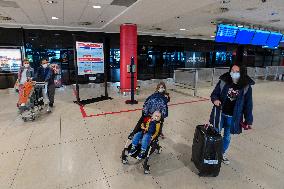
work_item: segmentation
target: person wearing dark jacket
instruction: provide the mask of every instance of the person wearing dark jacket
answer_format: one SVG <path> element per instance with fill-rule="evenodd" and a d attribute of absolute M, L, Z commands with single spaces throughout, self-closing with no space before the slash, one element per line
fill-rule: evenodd
<path fill-rule="evenodd" d="M 220 115 L 222 108 L 222 112 L 220 125 L 221 129 L 224 128 L 223 143 L 223 163 L 228 164 L 230 163 L 226 155 L 226 152 L 229 147 L 231 134 L 239 134 L 242 132 L 242 128 L 240 124 L 243 123 L 243 119 L 244 117 L 244 122 L 250 129 L 253 122 L 253 110 L 252 87 L 250 87 L 256 83 L 248 76 L 246 72 L 246 68 L 235 64 L 230 69 L 230 71 L 222 75 L 218 83 L 213 91 L 211 95 L 211 100 L 215 107 L 216 106 L 216 118 L 214 120 L 215 108 L 213 107 L 210 117 L 210 123 L 215 126 L 219 125 L 219 119 L 217 119 Z"/>
<path fill-rule="evenodd" d="M 55 88 L 55 82 L 54 84 L 55 75 L 52 68 L 50 66 L 49 68 L 48 61 L 45 59 L 44 58 L 41 62 L 41 65 L 38 69 L 35 76 L 35 80 L 39 82 L 46 82 L 47 84 L 47 94 L 49 102 L 49 106 L 47 111 L 50 112 L 52 107 L 53 107 L 54 102 Z"/>

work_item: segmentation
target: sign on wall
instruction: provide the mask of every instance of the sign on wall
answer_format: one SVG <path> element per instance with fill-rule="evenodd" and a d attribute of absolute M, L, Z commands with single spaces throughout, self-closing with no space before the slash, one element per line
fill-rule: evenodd
<path fill-rule="evenodd" d="M 19 69 L 21 65 L 21 50 L 19 49 L 0 49 L 0 66 L 1 70 L 13 72 L 18 72 Z"/>
<path fill-rule="evenodd" d="M 104 73 L 104 58 L 103 43 L 99 43 L 81 42 L 76 42 L 77 58 L 78 75 L 95 74 L 100 73 Z"/>
<path fill-rule="evenodd" d="M 192 68 L 200 67 L 204 67 L 206 66 L 206 62 L 205 53 L 201 52 L 186 52 L 186 61 L 185 65 L 186 69 L 188 66 L 189 68 L 194 67 Z"/>

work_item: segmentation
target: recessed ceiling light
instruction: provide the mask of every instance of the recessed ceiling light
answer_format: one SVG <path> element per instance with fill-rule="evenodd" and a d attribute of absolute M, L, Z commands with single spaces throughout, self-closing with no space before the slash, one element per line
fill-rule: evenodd
<path fill-rule="evenodd" d="M 102 7 L 98 5 L 94 5 L 93 8 L 98 9 L 100 9 Z"/>
<path fill-rule="evenodd" d="M 47 3 L 52 4 L 54 4 L 58 2 L 56 1 L 48 0 Z"/>
<path fill-rule="evenodd" d="M 51 18 L 54 20 L 56 20 L 60 18 L 54 17 Z"/>
<path fill-rule="evenodd" d="M 180 31 L 185 31 L 187 29 L 181 28 Z"/>

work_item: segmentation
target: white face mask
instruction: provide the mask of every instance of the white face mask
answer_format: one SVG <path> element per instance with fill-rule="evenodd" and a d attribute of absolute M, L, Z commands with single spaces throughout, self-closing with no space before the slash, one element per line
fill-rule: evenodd
<path fill-rule="evenodd" d="M 27 68 L 29 67 L 29 64 L 24 64 L 24 67 Z"/>
<path fill-rule="evenodd" d="M 163 88 L 159 88 L 158 92 L 159 91 L 161 93 L 162 93 L 166 90 Z"/>
<path fill-rule="evenodd" d="M 48 64 L 43 64 L 42 66 L 43 68 L 47 68 Z"/>
<path fill-rule="evenodd" d="M 232 79 L 234 83 L 237 83 L 240 78 L 240 73 L 238 72 L 231 72 L 230 74 Z"/>

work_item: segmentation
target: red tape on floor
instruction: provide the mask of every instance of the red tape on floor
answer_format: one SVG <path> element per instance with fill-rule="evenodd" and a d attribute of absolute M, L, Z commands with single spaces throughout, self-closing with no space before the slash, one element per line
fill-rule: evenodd
<path fill-rule="evenodd" d="M 127 110 L 123 110 L 112 112 L 106 112 L 97 114 L 93 114 L 87 115 L 86 110 L 85 112 L 84 106 L 79 104 L 80 110 L 81 113 L 83 118 L 97 117 L 102 116 L 118 114 L 125 113 L 133 112 L 137 111 L 141 111 L 142 109 L 143 108 L 131 109 Z M 188 104 L 195 103 L 199 102 L 208 101 L 209 99 L 203 97 L 199 97 L 198 96 L 199 100 L 195 100 L 182 102 L 170 104 L 167 106 L 174 106 Z M 73 87 L 73 95 L 76 97 L 77 92 Z"/>
<path fill-rule="evenodd" d="M 83 118 L 90 117 L 96 117 L 110 115 L 125 113 L 133 112 L 137 111 L 141 111 L 142 109 L 143 108 L 131 109 L 127 110 L 123 110 L 112 112 L 106 112 L 98 114 L 94 114 L 86 115 L 86 113 L 83 106 L 80 106 L 81 111 Z M 200 98 L 199 96 L 200 100 L 195 100 L 183 102 L 171 104 L 167 105 L 169 106 L 175 106 L 179 105 L 195 103 L 199 102 L 208 101 L 209 99 L 201 97 Z"/>

